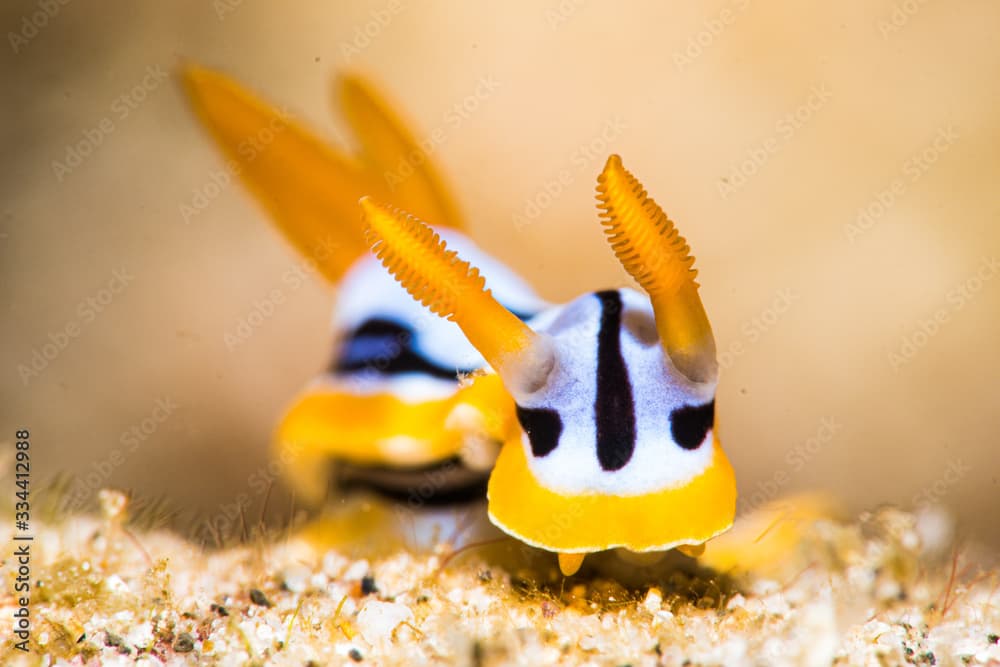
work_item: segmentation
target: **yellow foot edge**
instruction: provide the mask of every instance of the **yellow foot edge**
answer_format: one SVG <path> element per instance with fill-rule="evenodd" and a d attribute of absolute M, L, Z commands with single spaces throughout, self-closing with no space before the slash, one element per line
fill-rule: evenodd
<path fill-rule="evenodd" d="M 695 545 L 681 545 L 675 548 L 686 556 L 693 558 L 698 558 L 705 552 L 705 543 Z"/>
<path fill-rule="evenodd" d="M 585 553 L 558 553 L 558 559 L 560 570 L 564 576 L 571 576 L 579 570 L 583 562 L 586 555 Z"/>

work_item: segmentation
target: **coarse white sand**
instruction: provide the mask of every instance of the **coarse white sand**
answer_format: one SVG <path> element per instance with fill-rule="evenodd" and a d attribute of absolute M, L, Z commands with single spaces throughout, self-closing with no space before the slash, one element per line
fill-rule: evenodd
<path fill-rule="evenodd" d="M 795 524 L 790 541 L 760 552 L 761 534 L 750 540 L 738 533 L 728 546 L 746 551 L 748 564 L 723 575 L 678 555 L 655 564 L 616 556 L 590 557 L 578 576 L 561 578 L 552 556 L 503 539 L 457 551 L 443 543 L 422 551 L 388 541 L 366 550 L 348 541 L 357 537 L 358 521 L 318 520 L 296 531 L 221 549 L 204 549 L 165 531 L 124 530 L 117 508 L 102 517 L 73 517 L 35 528 L 32 559 L 31 650 L 27 655 L 12 648 L 13 582 L 18 566 L 11 557 L 12 533 L 6 529 L 0 628 L 5 639 L 0 658 L 4 665 L 84 664 L 353 665 L 854 665 L 1000 665 L 1000 575 L 973 564 L 971 547 L 953 548 L 948 521 L 932 511 L 919 517 L 888 508 L 845 523 L 826 519 Z M 377 529 L 377 513 L 362 519 L 363 530 Z"/>

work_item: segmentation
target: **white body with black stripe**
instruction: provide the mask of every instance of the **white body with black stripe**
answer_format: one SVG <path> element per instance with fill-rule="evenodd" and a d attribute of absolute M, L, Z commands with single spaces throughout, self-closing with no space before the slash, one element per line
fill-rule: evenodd
<path fill-rule="evenodd" d="M 530 327 L 559 341 L 557 363 L 544 392 L 518 400 L 518 413 L 530 467 L 542 484 L 555 491 L 572 495 L 596 491 L 619 495 L 638 495 L 682 484 L 699 474 L 711 462 L 712 448 L 700 446 L 710 435 L 714 408 L 712 387 L 692 383 L 672 369 L 662 352 L 649 299 L 632 288 L 586 294 L 565 305 L 547 305 L 523 280 L 456 230 L 437 230 L 450 247 L 479 267 L 497 300 L 524 319 Z M 412 299 L 374 257 L 364 257 L 346 274 L 333 318 L 337 347 L 328 380 L 336 388 L 362 393 L 389 392 L 410 403 L 445 397 L 456 391 L 459 376 L 483 368 L 485 361 L 454 322 L 442 319 Z M 411 480 L 396 473 L 365 476 L 376 488 L 390 492 Z M 546 432 L 545 415 L 559 422 L 558 433 Z M 680 444 L 673 433 L 695 433 Z"/>
<path fill-rule="evenodd" d="M 483 357 L 467 340 L 455 322 L 442 319 L 413 299 L 373 256 L 365 255 L 344 275 L 332 319 L 336 345 L 331 371 L 334 381 L 348 383 L 353 390 L 371 393 L 389 391 L 408 401 L 420 401 L 447 396 L 455 390 L 459 376 L 481 368 L 486 364 Z M 489 288 L 500 302 L 527 321 L 552 307 L 534 292 L 530 285 L 503 264 L 489 256 L 462 233 L 450 229 L 437 229 L 449 245 L 481 267 Z M 396 331 L 386 327 L 384 336 L 367 336 L 371 344 L 364 350 L 358 340 L 373 321 L 396 324 Z"/>
<path fill-rule="evenodd" d="M 657 337 L 653 312 L 647 297 L 631 288 L 587 294 L 565 305 L 549 310 L 536 329 L 551 336 L 557 343 L 556 365 L 540 395 L 518 398 L 518 414 L 525 431 L 524 444 L 531 453 L 528 464 L 540 483 L 559 494 L 578 495 L 597 492 L 614 495 L 640 495 L 683 484 L 701 473 L 711 461 L 712 448 L 700 446 L 708 439 L 714 415 L 714 388 L 690 382 L 671 368 Z M 533 432 L 544 414 L 560 422 L 558 438 L 543 437 Z"/>

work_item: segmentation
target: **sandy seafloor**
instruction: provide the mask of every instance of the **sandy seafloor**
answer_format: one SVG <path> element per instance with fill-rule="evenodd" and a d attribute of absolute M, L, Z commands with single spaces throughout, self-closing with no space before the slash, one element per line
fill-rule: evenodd
<path fill-rule="evenodd" d="M 848 520 L 747 521 L 706 552 L 707 569 L 676 553 L 657 563 L 609 555 L 589 558 L 580 574 L 566 579 L 559 575 L 553 557 L 505 539 L 478 539 L 475 529 L 439 534 L 431 547 L 415 547 L 412 540 L 371 538 L 399 523 L 388 509 L 364 503 L 294 530 L 247 538 L 222 548 L 203 548 L 166 531 L 126 528 L 117 509 L 102 516 L 66 517 L 33 527 L 30 653 L 12 649 L 13 585 L 16 574 L 11 528 L 4 528 L 3 591 L 0 625 L 4 639 L 0 660 L 5 665 L 87 664 L 122 665 L 576 665 L 1000 665 L 1000 573 L 985 567 L 973 544 L 953 543 L 953 527 L 940 511 L 914 515 L 887 508 Z"/>

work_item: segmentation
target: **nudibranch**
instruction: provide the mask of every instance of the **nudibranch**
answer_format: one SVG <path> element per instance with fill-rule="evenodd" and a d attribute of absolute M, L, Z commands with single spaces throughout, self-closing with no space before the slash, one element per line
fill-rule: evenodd
<path fill-rule="evenodd" d="M 557 553 L 563 574 L 574 574 L 587 554 L 620 547 L 637 553 L 678 548 L 691 556 L 733 524 L 736 499 L 735 475 L 715 432 L 715 394 L 718 372 L 714 337 L 700 298 L 688 243 L 638 181 L 613 154 L 597 180 L 599 216 L 614 254 L 644 291 L 624 288 L 588 292 L 564 305 L 549 304 L 511 271 L 478 248 L 462 231 L 463 224 L 436 168 L 388 105 L 361 78 L 342 78 L 338 97 L 360 144 L 357 156 L 346 157 L 218 72 L 190 67 L 185 81 L 196 110 L 230 160 L 230 165 L 269 212 L 285 235 L 339 291 L 334 317 L 336 344 L 330 368 L 295 401 L 278 428 L 275 451 L 295 488 L 309 500 L 320 500 L 329 484 L 328 464 L 335 461 L 340 482 L 365 484 L 404 497 L 436 471 L 434 495 L 448 497 L 486 493 L 490 520 L 504 532 L 530 545 Z M 332 237 L 339 252 L 327 251 Z"/>

